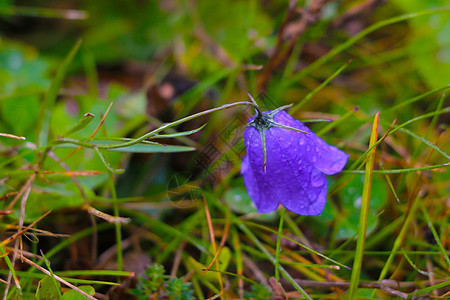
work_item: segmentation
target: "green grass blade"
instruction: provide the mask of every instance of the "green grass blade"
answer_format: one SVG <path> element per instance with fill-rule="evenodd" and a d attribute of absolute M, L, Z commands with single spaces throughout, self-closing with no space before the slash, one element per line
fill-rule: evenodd
<path fill-rule="evenodd" d="M 291 242 L 296 244 L 301 247 L 305 249 L 309 252 L 314 254 L 341 267 L 351 270 L 349 267 L 335 260 L 334 260 L 327 256 L 313 249 L 285 235 L 281 235 L 284 239 L 288 240 Z M 257 227 L 274 234 L 278 233 L 274 230 L 266 226 L 254 223 L 246 222 L 246 224 L 253 227 Z"/>
<path fill-rule="evenodd" d="M 159 134 L 152 137 L 149 139 L 166 138 L 172 138 L 181 137 L 193 134 L 203 129 L 207 124 L 207 122 L 200 127 L 193 130 L 188 131 L 180 132 L 169 134 Z"/>
<path fill-rule="evenodd" d="M 11 16 L 25 16 L 32 17 L 51 18 L 55 18 L 71 20 L 83 20 L 87 18 L 88 14 L 84 11 L 80 10 L 66 9 L 59 9 L 40 7 L 15 6 L 7 6 L 0 9 L 0 15 Z"/>
<path fill-rule="evenodd" d="M 275 259 L 272 255 L 257 238 L 251 231 L 242 221 L 235 217 L 234 218 L 234 222 L 236 222 L 243 233 L 244 232 L 252 241 L 265 255 L 270 261 L 273 265 L 277 264 Z M 308 299 L 312 299 L 287 271 L 280 265 L 279 268 L 281 273 L 293 286 L 297 291 L 301 293 L 304 297 Z"/>
<path fill-rule="evenodd" d="M 102 162 L 109 172 L 113 173 L 114 174 L 121 174 L 126 170 L 122 169 L 116 169 L 112 168 L 110 164 L 106 159 L 98 148 L 99 147 L 94 146 L 93 148 L 98 155 Z"/>
<path fill-rule="evenodd" d="M 438 88 L 432 90 L 410 99 L 403 101 L 402 102 L 383 111 L 384 112 L 389 112 L 394 111 L 407 105 L 411 104 L 420 100 L 428 96 L 446 89 L 450 88 L 450 85 L 448 85 Z"/>
<path fill-rule="evenodd" d="M 372 174 L 374 163 L 376 147 L 374 147 L 370 153 L 366 165 L 366 171 L 363 186 L 362 200 L 357 238 L 357 242 L 353 267 L 348 294 L 350 299 L 356 299 L 358 286 L 359 285 L 364 248 L 365 243 L 370 201 L 372 178 Z M 377 113 L 374 120 L 369 144 L 369 148 L 373 147 L 377 140 L 377 136 L 379 120 L 379 114 Z"/>
<path fill-rule="evenodd" d="M 447 252 L 443 246 L 437 233 L 435 228 L 432 223 L 427 211 L 426 210 L 424 206 L 423 206 L 421 202 L 419 205 L 429 227 L 441 252 L 443 256 L 449 267 L 450 267 L 450 259 Z"/>
<path fill-rule="evenodd" d="M 275 264 L 275 277 L 278 282 L 280 278 L 279 276 L 279 272 L 280 260 L 279 258 L 281 249 L 281 241 L 283 226 L 284 218 L 286 210 L 284 207 L 281 209 L 280 216 L 279 225 L 277 239 L 276 247 Z"/>
<path fill-rule="evenodd" d="M 94 115 L 90 113 L 86 113 L 85 115 L 64 134 L 64 136 L 67 136 L 71 134 L 79 131 L 86 127 L 94 118 L 95 117 Z"/>
<path fill-rule="evenodd" d="M 301 71 L 296 74 L 289 80 L 284 81 L 286 87 L 291 85 L 298 81 L 323 65 L 328 62 L 332 58 L 345 50 L 349 48 L 357 42 L 369 34 L 383 27 L 407 20 L 423 16 L 444 12 L 450 10 L 450 7 L 444 7 L 435 9 L 421 11 L 416 13 L 407 14 L 383 20 L 372 25 L 362 31 L 353 37 L 349 39 L 345 42 L 337 46 L 331 50 L 326 54 L 312 63 Z"/>
<path fill-rule="evenodd" d="M 395 240 L 394 243 L 393 247 L 389 256 L 380 273 L 379 280 L 380 280 L 384 279 L 393 261 L 394 257 L 397 253 L 397 252 L 404 240 L 410 224 L 412 223 L 412 219 L 418 207 L 418 203 L 421 202 L 417 199 L 414 199 L 413 202 L 412 206 L 408 213 L 400 231 Z"/>
<path fill-rule="evenodd" d="M 115 226 L 116 247 L 117 269 L 119 271 L 123 271 L 123 263 L 122 242 L 122 234 L 121 223 L 116 221 Z M 120 214 L 119 213 L 119 208 L 117 200 L 117 195 L 115 186 L 114 177 L 110 175 L 110 179 L 109 177 L 111 189 L 111 195 L 113 202 L 113 212 L 115 217 L 118 218 Z M 118 282 L 120 282 L 120 280 L 118 277 Z"/>
<path fill-rule="evenodd" d="M 50 265 L 50 261 L 49 261 L 41 250 L 41 254 L 43 258 L 43 260 L 47 268 L 50 273 L 50 277 L 51 277 L 54 284 L 55 289 L 57 292 L 59 296 L 60 299 L 62 296 L 60 289 L 60 287 L 59 282 L 55 279 L 55 275 Z"/>
<path fill-rule="evenodd" d="M 447 158 L 450 159 L 450 156 L 441 150 L 430 142 L 408 130 L 402 127 L 407 126 L 413 122 L 433 116 L 438 115 L 445 113 L 450 112 L 450 106 L 440 110 L 425 114 L 415 118 L 409 120 L 396 127 L 389 132 L 386 137 L 391 135 L 395 132 L 399 130 L 408 134 L 421 141 L 440 153 Z M 384 139 L 384 138 L 378 140 L 375 144 L 363 153 L 349 168 L 349 170 L 353 170 L 359 165 L 361 161 L 363 161 L 373 148 L 377 147 Z"/>
<path fill-rule="evenodd" d="M 397 169 L 389 170 L 373 170 L 374 175 L 375 174 L 396 174 L 413 172 L 429 170 L 444 168 L 446 168 L 450 167 L 450 163 L 446 163 L 444 164 L 436 165 L 424 167 L 414 168 Z M 341 172 L 344 173 L 361 174 L 365 174 L 366 170 L 345 170 Z"/>
<path fill-rule="evenodd" d="M 6 264 L 7 265 L 10 272 L 17 288 L 20 292 L 21 288 L 21 287 L 14 267 L 10 259 L 3 246 L 0 245 L 0 253 Z"/>
<path fill-rule="evenodd" d="M 290 114 L 294 115 L 300 108 L 302 106 L 308 102 L 311 98 L 323 88 L 326 86 L 337 76 L 351 63 L 351 60 L 350 60 L 342 66 L 335 72 L 317 87 L 312 91 L 306 95 L 303 99 L 294 105 L 290 111 Z"/>
<path fill-rule="evenodd" d="M 359 108 L 360 107 L 356 107 L 351 110 L 347 112 L 336 120 L 330 123 L 316 133 L 319 137 L 324 135 L 324 134 L 328 132 L 337 126 L 341 123 L 345 121 L 355 113 Z"/>
<path fill-rule="evenodd" d="M 418 290 L 414 293 L 414 296 L 418 296 L 426 294 L 434 290 L 438 289 L 443 288 L 450 285 L 450 280 L 434 285 Z"/>

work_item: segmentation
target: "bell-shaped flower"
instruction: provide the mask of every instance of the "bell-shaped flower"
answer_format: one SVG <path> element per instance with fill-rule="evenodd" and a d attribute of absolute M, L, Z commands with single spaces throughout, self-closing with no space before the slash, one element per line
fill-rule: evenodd
<path fill-rule="evenodd" d="M 258 212 L 267 213 L 277 209 L 280 203 L 289 210 L 300 215 L 319 215 L 325 206 L 327 194 L 327 180 L 325 175 L 331 175 L 340 172 L 347 162 L 349 155 L 333 146 L 328 145 L 301 122 L 293 118 L 281 108 L 267 112 L 261 112 L 257 107 L 257 114 L 250 119 L 244 134 L 244 142 L 247 153 L 242 162 L 241 170 L 246 188 L 250 197 L 256 205 Z"/>

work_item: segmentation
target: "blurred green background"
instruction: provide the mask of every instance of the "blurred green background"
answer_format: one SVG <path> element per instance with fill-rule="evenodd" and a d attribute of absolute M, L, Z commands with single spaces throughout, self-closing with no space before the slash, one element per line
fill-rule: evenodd
<path fill-rule="evenodd" d="M 92 149 L 83 149 L 73 155 L 74 148 L 51 148 L 69 169 L 64 169 L 57 160 L 41 157 L 46 146 L 63 135 L 88 112 L 95 115 L 94 121 L 71 137 L 85 141 L 94 131 L 112 102 L 112 106 L 96 138 L 135 138 L 167 122 L 228 103 L 246 100 L 249 92 L 267 109 L 301 101 L 301 108 L 292 114 L 298 119 L 324 118 L 334 120 L 333 125 L 318 123 L 310 126 L 326 140 L 351 154 L 349 166 L 359 158 L 367 148 L 373 116 L 381 111 L 380 134 L 384 134 L 395 119 L 397 125 L 427 114 L 433 114 L 408 125 L 409 132 L 400 131 L 380 145 L 376 168 L 382 170 L 418 168 L 448 163 L 448 110 L 440 112 L 449 103 L 440 91 L 447 89 L 450 79 L 450 14 L 445 0 L 339 1 L 224 0 L 98 1 L 4 1 L 0 3 L 0 132 L 26 137 L 25 141 L 0 137 L 0 194 L 4 200 L 4 209 L 34 171 L 39 169 L 26 205 L 25 221 L 33 221 L 51 208 L 69 216 L 66 220 L 56 213 L 42 225 L 50 231 L 72 233 L 90 227 L 88 223 L 66 229 L 87 216 L 79 211 L 88 198 L 91 205 L 110 214 L 132 217 L 132 223 L 123 228 L 125 238 L 133 236 L 133 226 L 146 228 L 160 222 L 168 226 L 158 225 L 144 248 L 149 257 L 162 264 L 171 265 L 170 256 L 177 250 L 170 233 L 186 230 L 185 242 L 191 237 L 208 246 L 207 222 L 190 220 L 204 212 L 202 198 L 183 193 L 174 201 L 169 192 L 185 185 L 199 188 L 217 203 L 226 203 L 233 213 L 277 229 L 277 213 L 257 216 L 239 175 L 240 160 L 244 153 L 240 128 L 253 113 L 248 109 L 242 108 L 220 112 L 188 122 L 173 129 L 179 132 L 192 130 L 208 123 L 204 129 L 189 136 L 165 139 L 162 143 L 178 146 L 154 153 L 104 152 L 105 160 L 113 167 L 126 169 L 123 175 L 112 175 Z M 370 249 L 391 251 L 399 226 L 379 236 L 380 229 L 391 224 L 411 209 L 407 202 L 418 196 L 440 228 L 439 235 L 448 246 L 448 223 L 444 215 L 450 180 L 445 165 L 442 172 L 387 174 L 377 174 L 374 179 L 368 233 L 375 236 Z M 292 217 L 301 230 L 301 241 L 311 240 L 316 249 L 346 249 L 357 232 L 363 176 L 349 172 L 329 179 L 330 198 L 323 214 L 318 218 Z M 374 257 L 363 276 L 375 281 L 386 256 Z M 99 262 L 83 252 L 76 259 L 71 251 L 71 259 L 78 268 L 92 268 Z M 195 260 L 185 259 L 183 273 L 200 268 L 198 262 L 208 265 L 210 258 L 193 254 Z M 99 244 L 98 254 L 115 245 L 112 229 Z M 226 214 L 216 207 L 211 210 L 217 226 L 221 227 Z M 213 290 L 216 278 L 198 279 L 203 289 Z M 350 60 L 349 65 L 316 94 L 316 89 Z M 19 219 L 20 211 L 16 202 L 14 212 L 4 220 L 13 224 Z M 420 242 L 406 249 L 429 249 L 424 233 Z M 43 238 L 43 248 L 50 249 L 57 244 L 50 238 Z M 95 173 L 79 173 L 77 186 L 67 170 Z M 347 253 L 333 257 L 346 264 L 352 258 Z M 65 257 L 54 258 L 56 266 L 63 270 Z M 260 232 L 258 236 L 270 245 L 270 235 Z M 398 280 L 414 280 L 414 267 L 412 275 L 399 276 Z M 318 280 L 314 275 L 297 270 L 308 278 Z M 423 268 L 427 261 L 420 259 L 416 264 Z M 417 192 L 420 185 L 424 186 L 425 194 Z M 290 234 L 299 235 L 297 230 L 290 228 Z M 348 274 L 337 274 L 347 280 Z"/>

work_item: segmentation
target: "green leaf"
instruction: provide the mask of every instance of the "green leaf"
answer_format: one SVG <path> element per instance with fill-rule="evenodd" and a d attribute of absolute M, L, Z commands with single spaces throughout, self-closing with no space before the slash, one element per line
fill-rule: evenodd
<path fill-rule="evenodd" d="M 111 167 L 111 165 L 105 158 L 101 152 L 98 148 L 99 147 L 94 147 L 94 149 L 98 155 L 104 165 L 111 173 L 117 174 L 121 174 L 126 170 L 122 169 L 115 169 Z"/>
<path fill-rule="evenodd" d="M 196 150 L 195 148 L 186 146 L 168 145 L 159 144 L 155 143 L 141 143 L 130 146 L 121 148 L 104 149 L 110 151 L 126 152 L 137 153 L 163 153 L 184 152 L 192 151 Z M 118 141 L 110 140 L 94 140 L 89 143 L 100 145 L 105 145 L 116 144 Z"/>
<path fill-rule="evenodd" d="M 60 283 L 50 276 L 47 276 L 42 279 L 39 282 L 35 297 L 36 299 L 37 300 L 59 300 L 59 295 Z"/>
<path fill-rule="evenodd" d="M 82 118 L 67 131 L 64 135 L 67 136 L 80 130 L 84 128 L 92 121 L 95 116 L 94 115 L 90 113 L 86 113 Z"/>
<path fill-rule="evenodd" d="M 157 135 L 153 137 L 151 137 L 151 139 L 164 138 L 172 138 L 185 136 L 193 134 L 199 131 L 204 128 L 207 124 L 206 122 L 205 124 L 198 128 L 190 131 L 179 132 L 170 134 L 165 134 Z"/>
<path fill-rule="evenodd" d="M 88 299 L 87 297 L 74 290 L 70 290 L 66 292 L 65 292 L 62 297 L 61 299 L 64 300 L 81 300 Z M 93 296 L 95 293 L 95 289 L 91 286 L 80 286 L 79 289 L 85 292 L 89 295 Z"/>

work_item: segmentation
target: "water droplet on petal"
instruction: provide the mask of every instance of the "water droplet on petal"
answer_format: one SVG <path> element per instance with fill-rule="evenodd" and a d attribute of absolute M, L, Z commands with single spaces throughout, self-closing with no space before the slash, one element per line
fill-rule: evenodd
<path fill-rule="evenodd" d="M 302 145 L 306 142 L 305 141 L 303 137 L 300 137 L 299 140 L 299 144 Z"/>
<path fill-rule="evenodd" d="M 316 145 L 315 150 L 318 154 L 319 150 L 319 149 Z"/>
<path fill-rule="evenodd" d="M 319 187 L 324 185 L 325 183 L 326 178 L 325 177 L 321 172 L 316 169 L 314 169 L 311 174 L 311 185 L 315 187 Z"/>
<path fill-rule="evenodd" d="M 316 162 L 317 160 L 316 156 L 314 154 L 312 157 L 312 162 Z"/>

